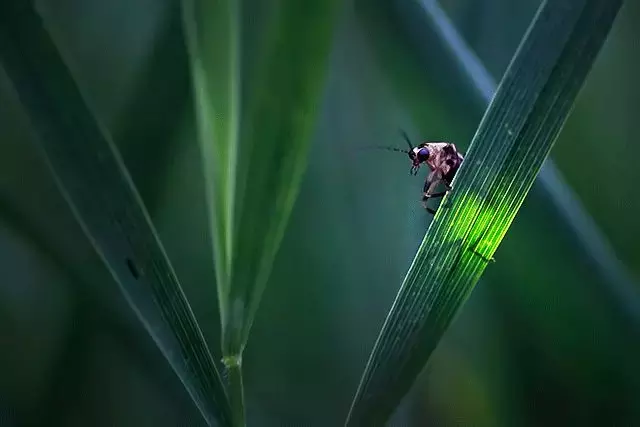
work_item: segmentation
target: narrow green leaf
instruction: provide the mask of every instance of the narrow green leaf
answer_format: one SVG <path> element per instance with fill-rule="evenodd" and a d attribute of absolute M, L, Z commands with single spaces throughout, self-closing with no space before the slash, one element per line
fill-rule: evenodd
<path fill-rule="evenodd" d="M 187 43 L 189 49 L 200 142 L 202 146 L 207 201 L 209 206 L 216 206 L 210 212 L 221 319 L 226 319 L 225 297 L 228 293 L 230 280 L 235 182 L 237 158 L 239 109 L 239 18 L 240 3 L 235 0 L 185 0 L 183 10 Z"/>
<path fill-rule="evenodd" d="M 241 26 L 255 11 L 249 1 L 185 0 L 184 4 L 200 133 L 209 198 L 223 330 L 223 353 L 230 358 L 241 355 L 262 292 L 267 280 L 305 169 L 310 135 L 318 106 L 332 38 L 338 0 L 318 0 L 303 2 L 291 0 L 276 0 L 268 2 L 267 19 L 256 18 L 263 31 L 259 40 L 241 41 L 241 35 L 248 35 L 249 31 Z M 250 70 L 244 67 L 251 62 Z"/>
<path fill-rule="evenodd" d="M 224 387 L 198 326 L 143 204 L 108 134 L 88 108 L 79 89 L 30 1 L 7 0 L 0 2 L 0 58 L 38 137 L 38 144 L 74 214 L 136 313 L 182 382 L 202 415 L 210 425 L 230 425 L 230 411 Z"/>
<path fill-rule="evenodd" d="M 474 287 L 505 234 L 540 170 L 609 31 L 622 2 L 618 0 L 556 0 L 543 3 L 503 78 L 493 99 L 474 137 L 469 150 L 453 184 L 454 189 L 443 201 L 415 257 L 377 340 L 362 378 L 346 422 L 348 426 L 382 425 L 409 389 L 426 363 L 441 337 Z"/>
<path fill-rule="evenodd" d="M 271 1 L 259 25 L 262 31 L 260 39 L 242 26 L 256 11 L 250 2 L 234 1 L 186 0 L 184 10 L 192 63 L 193 80 L 210 210 L 222 329 L 224 362 L 234 371 L 230 378 L 240 381 L 241 359 L 246 340 L 299 187 L 306 164 L 310 133 L 318 103 L 329 51 L 338 0 L 301 2 L 290 0 Z M 241 418 L 242 388 L 232 382 L 231 387 L 236 417 Z M 241 41 L 241 35 L 250 37 Z"/>
<path fill-rule="evenodd" d="M 222 347 L 225 365 L 230 368 L 231 394 L 237 426 L 244 423 L 241 410 L 242 392 L 240 370 L 243 350 L 302 179 L 305 169 L 311 134 L 325 76 L 339 0 L 270 0 L 266 2 L 223 0 L 185 0 L 183 7 L 191 59 L 194 88 L 212 230 L 222 329 Z"/>
<path fill-rule="evenodd" d="M 227 301 L 228 307 L 223 351 L 227 354 L 235 354 L 242 351 L 283 235 L 307 165 L 307 156 L 316 115 L 320 106 L 322 89 L 327 71 L 328 61 L 339 0 L 318 0 L 301 2 L 296 0 L 282 0 L 273 3 L 274 15 L 265 36 L 264 49 L 255 67 L 254 90 L 244 97 L 241 127 L 240 157 L 242 167 L 239 171 L 236 215 L 238 222 L 233 230 L 235 244 L 231 286 Z"/>

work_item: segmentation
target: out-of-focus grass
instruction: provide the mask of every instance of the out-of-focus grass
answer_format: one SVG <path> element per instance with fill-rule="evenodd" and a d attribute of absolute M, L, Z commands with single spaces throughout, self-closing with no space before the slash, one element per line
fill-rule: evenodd
<path fill-rule="evenodd" d="M 633 125 L 640 102 L 640 93 L 638 87 L 629 83 L 640 73 L 640 63 L 635 55 L 628 55 L 637 47 L 632 41 L 637 40 L 637 23 L 640 18 L 640 3 L 624 2 L 623 10 L 612 31 L 605 57 L 595 66 L 576 106 L 575 112 L 568 121 L 563 132 L 568 140 L 574 140 L 577 144 L 559 144 L 554 153 L 554 158 L 565 174 L 566 179 L 580 197 L 602 231 L 607 237 L 620 259 L 633 274 L 636 284 L 640 285 L 640 223 L 636 219 L 640 213 L 640 199 L 637 185 L 639 174 L 637 164 L 640 154 L 640 145 L 631 142 L 638 139 L 638 132 Z"/>
<path fill-rule="evenodd" d="M 511 348 L 513 368 L 512 381 L 519 385 L 519 399 L 523 402 L 540 402 L 537 406 L 523 405 L 523 416 L 539 425 L 564 425 L 583 420 L 585 425 L 613 424 L 626 424 L 638 417 L 638 408 L 635 404 L 640 388 L 640 376 L 632 368 L 640 351 L 637 329 L 624 312 L 614 310 L 618 303 L 606 291 L 607 283 L 595 275 L 590 263 L 585 263 L 580 253 L 575 251 L 576 239 L 562 224 L 554 221 L 555 212 L 550 205 L 531 203 L 544 192 L 539 188 L 534 188 L 496 254 L 496 258 L 500 260 L 499 268 L 488 269 L 483 277 L 495 304 L 496 315 L 504 320 L 503 329 Z M 548 410 L 541 410 L 561 403 L 565 409 L 556 415 Z M 546 226 L 530 227 L 539 222 Z"/>
<path fill-rule="evenodd" d="M 453 184 L 454 189 L 444 200 L 413 262 L 376 343 L 364 373 L 347 420 L 347 425 L 368 425 L 385 421 L 412 384 L 454 316 L 475 285 L 502 239 L 522 203 L 570 110 L 575 98 L 607 35 L 622 2 L 593 1 L 543 3 L 532 25 L 505 74 L 497 92 L 475 136 L 468 154 Z"/>
<path fill-rule="evenodd" d="M 45 28 L 41 18 L 31 2 L 7 1 L 0 4 L 0 57 L 6 71 L 38 137 L 38 144 L 62 192 L 89 239 L 161 351 L 184 385 L 204 418 L 213 425 L 216 421 L 228 423 L 229 409 L 225 390 L 201 333 L 145 208 L 107 132 L 91 111 L 57 48 Z"/>
<path fill-rule="evenodd" d="M 224 363 L 229 368 L 230 390 L 237 425 L 244 425 L 244 410 L 241 369 L 242 355 L 259 302 L 269 276 L 306 168 L 308 148 L 322 89 L 340 0 L 320 0 L 303 2 L 284 0 L 267 2 L 268 7 L 245 1 L 186 0 L 184 4 L 185 26 L 188 36 L 199 130 L 199 141 L 202 149 L 212 234 L 222 330 L 222 350 Z M 256 39 L 254 25 L 262 30 Z"/>

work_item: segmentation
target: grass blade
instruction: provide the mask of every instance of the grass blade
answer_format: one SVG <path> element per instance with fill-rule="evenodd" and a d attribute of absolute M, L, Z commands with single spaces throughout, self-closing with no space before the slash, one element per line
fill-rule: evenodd
<path fill-rule="evenodd" d="M 544 188 L 550 201 L 557 209 L 558 214 L 562 216 L 567 227 L 571 228 L 581 244 L 582 250 L 591 258 L 591 262 L 607 280 L 607 289 L 618 301 L 620 307 L 634 324 L 640 324 L 640 298 L 637 294 L 639 287 L 630 273 L 617 256 L 607 238 L 583 205 L 567 182 L 553 160 L 549 157 L 543 165 L 536 181 Z M 419 6 L 443 44 L 447 46 L 451 54 L 451 59 L 456 61 L 463 72 L 473 84 L 478 96 L 488 104 L 496 90 L 496 84 L 485 67 L 466 44 L 438 4 L 437 0 L 421 0 Z"/>
<path fill-rule="evenodd" d="M 304 173 L 312 129 L 326 71 L 339 0 L 273 0 L 265 2 L 239 1 L 185 0 L 183 9 L 190 53 L 198 122 L 207 189 L 222 329 L 222 349 L 225 365 L 229 368 L 230 390 L 236 425 L 243 425 L 241 361 L 249 332 L 265 287 Z"/>
<path fill-rule="evenodd" d="M 508 69 L 474 137 L 464 162 L 454 182 L 454 189 L 443 201 L 411 265 L 375 345 L 355 396 L 346 422 L 347 426 L 382 425 L 411 386 L 445 331 L 477 282 L 504 236 L 544 162 L 605 39 L 622 2 L 605 0 L 562 0 L 543 3 Z"/>
<path fill-rule="evenodd" d="M 99 255 L 106 264 L 136 313 L 184 385 L 202 415 L 210 425 L 229 425 L 230 413 L 225 390 L 192 312 L 145 209 L 107 133 L 91 113 L 80 91 L 43 24 L 31 1 L 7 0 L 0 3 L 0 59 L 15 88 L 18 98 L 24 107 L 38 136 L 38 143 L 68 203 Z"/>
<path fill-rule="evenodd" d="M 190 52 L 192 76 L 200 141 L 204 160 L 206 192 L 208 205 L 217 207 L 210 211 L 218 292 L 221 318 L 226 319 L 226 306 L 223 302 L 229 288 L 231 263 L 235 176 L 237 160 L 239 105 L 239 80 L 240 76 L 239 63 L 239 37 L 240 3 L 235 0 L 210 1 L 205 0 L 185 0 L 183 10 L 187 43 Z M 201 25 L 199 19 L 205 20 L 206 24 Z"/>

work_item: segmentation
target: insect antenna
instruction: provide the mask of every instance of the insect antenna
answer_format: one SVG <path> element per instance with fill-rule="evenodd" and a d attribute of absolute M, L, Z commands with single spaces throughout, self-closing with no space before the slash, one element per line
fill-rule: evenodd
<path fill-rule="evenodd" d="M 409 150 L 412 151 L 413 149 L 413 144 L 412 144 L 410 139 L 407 134 L 403 129 L 400 129 L 400 133 L 401 133 L 404 139 L 407 143 L 409 147 Z"/>
<path fill-rule="evenodd" d="M 411 155 L 412 153 L 411 151 L 389 146 L 366 146 L 362 147 L 358 147 L 361 149 L 375 149 L 391 151 L 398 152 Z"/>

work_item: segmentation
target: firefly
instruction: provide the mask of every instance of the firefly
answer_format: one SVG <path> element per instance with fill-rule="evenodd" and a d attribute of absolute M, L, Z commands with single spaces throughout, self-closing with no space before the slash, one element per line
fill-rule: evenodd
<path fill-rule="evenodd" d="M 406 150 L 393 147 L 374 147 L 403 153 L 407 154 L 411 162 L 410 174 L 416 176 L 421 164 L 425 164 L 429 167 L 430 171 L 424 182 L 422 201 L 424 207 L 430 213 L 434 215 L 436 211 L 427 206 L 428 199 L 443 197 L 446 193 L 452 189 L 451 185 L 456 173 L 464 159 L 463 155 L 459 152 L 454 144 L 449 142 L 435 141 L 425 141 L 416 146 L 413 145 L 406 133 L 402 131 L 403 138 L 410 148 Z M 436 193 L 435 191 L 439 183 L 444 184 L 446 191 Z"/>

